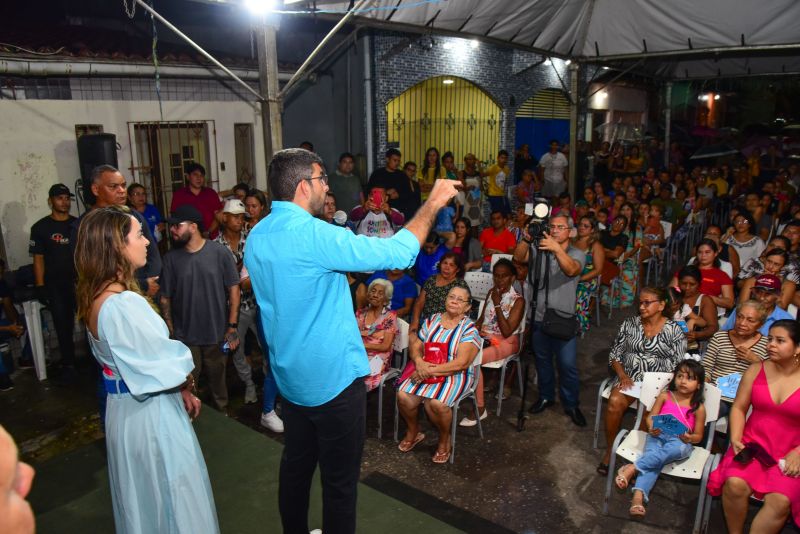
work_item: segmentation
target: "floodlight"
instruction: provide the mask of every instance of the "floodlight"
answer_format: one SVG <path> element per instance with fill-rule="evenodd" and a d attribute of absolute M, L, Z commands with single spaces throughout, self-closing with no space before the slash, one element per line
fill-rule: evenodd
<path fill-rule="evenodd" d="M 252 13 L 256 15 L 263 15 L 269 12 L 274 10 L 275 6 L 275 0 L 244 0 L 244 6 Z"/>

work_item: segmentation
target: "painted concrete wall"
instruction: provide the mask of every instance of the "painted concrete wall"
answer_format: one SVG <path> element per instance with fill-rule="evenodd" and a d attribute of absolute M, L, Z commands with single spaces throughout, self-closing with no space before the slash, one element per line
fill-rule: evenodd
<path fill-rule="evenodd" d="M 52 184 L 61 182 L 73 189 L 76 180 L 80 178 L 75 130 L 75 124 L 102 124 L 106 133 L 115 133 L 121 148 L 118 152 L 119 167 L 130 183 L 131 149 L 128 137 L 128 121 L 160 121 L 158 105 L 155 101 L 0 100 L 0 219 L 9 267 L 13 269 L 31 261 L 27 251 L 30 226 L 48 213 L 47 192 Z M 257 105 L 245 102 L 180 102 L 164 101 L 164 120 L 215 120 L 217 155 L 208 174 L 224 189 L 235 184 L 234 123 L 253 123 L 255 132 L 257 186 L 263 188 L 266 184 L 266 163 L 263 156 L 261 118 Z M 219 169 L 222 162 L 226 163 L 224 172 Z"/>

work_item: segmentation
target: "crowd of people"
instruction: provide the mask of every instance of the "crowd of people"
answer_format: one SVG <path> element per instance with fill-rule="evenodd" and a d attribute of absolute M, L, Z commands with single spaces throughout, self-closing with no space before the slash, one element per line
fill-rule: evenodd
<path fill-rule="evenodd" d="M 675 377 L 650 414 L 672 413 L 686 422 L 686 434 L 668 437 L 651 428 L 645 458 L 615 473 L 618 487 L 634 489 L 630 515 L 641 518 L 661 466 L 686 456 L 704 437 L 702 385 L 732 373 L 742 373 L 741 392 L 730 407 L 730 442 L 735 455 L 754 442 L 786 466 L 737 467 L 727 455 L 708 490 L 722 496 L 729 529 L 737 531 L 748 495 L 766 498 L 758 519 L 767 525 L 800 513 L 800 457 L 793 424 L 777 439 L 764 435 L 768 422 L 798 416 L 800 405 L 790 396 L 800 381 L 800 335 L 789 307 L 800 305 L 800 201 L 794 200 L 800 178 L 783 169 L 754 175 L 751 164 L 684 168 L 678 151 L 665 168 L 657 151 L 603 144 L 586 170 L 578 201 L 566 191 L 567 157 L 556 140 L 537 161 L 523 144 L 512 160 L 504 149 L 487 168 L 467 153 L 459 170 L 454 155 L 431 146 L 422 162 L 405 162 L 397 148 L 386 151 L 385 164 L 365 180 L 355 174 L 354 155 L 344 152 L 329 175 L 311 146 L 278 152 L 268 170 L 273 204 L 264 193 L 243 183 L 220 193 L 206 186 L 206 170 L 197 163 L 186 168 L 187 186 L 173 192 L 169 216 L 163 218 L 140 184 L 129 185 L 116 168 L 101 165 L 92 172 L 93 209 L 78 219 L 69 215 L 72 193 L 60 183 L 49 190 L 51 214 L 32 227 L 31 240 L 37 295 L 53 313 L 64 378 L 74 374 L 73 325 L 76 311 L 87 327 L 87 340 L 100 366 L 100 403 L 106 429 L 117 526 L 141 519 L 157 505 L 134 492 L 154 470 L 141 465 L 141 480 L 119 480 L 129 461 L 121 444 L 135 428 L 144 435 L 158 432 L 147 409 L 133 416 L 144 397 L 178 417 L 184 409 L 194 418 L 201 410 L 194 383 L 204 383 L 216 408 L 226 413 L 229 398 L 226 371 L 228 355 L 244 388 L 244 403 L 258 403 L 258 391 L 245 346 L 249 331 L 264 353 L 262 426 L 286 434 L 279 500 L 285 530 L 307 530 L 307 482 L 317 462 L 323 470 L 324 523 L 334 531 L 352 531 L 355 524 L 355 487 L 364 439 L 365 398 L 391 366 L 399 319 L 410 323 L 409 364 L 397 381 L 397 401 L 406 430 L 398 449 L 407 454 L 426 438 L 417 419 L 421 403 L 439 436 L 432 463 L 444 464 L 450 459 L 451 406 L 475 382 L 478 410 L 458 422 L 469 427 L 486 418 L 485 392 L 510 393 L 473 362 L 480 352 L 484 363 L 502 360 L 527 348 L 533 353 L 539 394 L 528 410 L 535 415 L 559 403 L 574 425 L 587 425 L 581 410 L 577 339 L 590 328 L 597 302 L 620 309 L 638 304 L 638 314 L 624 320 L 609 356 L 609 370 L 614 378 L 605 413 L 607 449 L 596 470 L 607 475 L 611 449 L 626 410 L 635 400 L 630 390 L 648 372 L 672 372 Z M 194 515 L 187 524 L 216 524 L 213 499 L 197 441 L 185 416 L 174 431 L 203 468 L 195 473 L 195 493 L 176 504 L 170 521 L 181 522 L 188 501 L 211 509 L 207 516 Z M 552 208 L 542 234 L 530 234 L 528 204 L 539 197 L 549 200 Z M 478 308 L 465 277 L 465 272 L 491 272 L 492 288 Z M 672 263 L 670 243 L 690 236 L 702 229 L 685 265 Z M 675 270 L 647 285 L 650 264 L 671 265 Z M 141 443 L 155 457 L 171 463 L 166 443 Z M 343 434 L 338 424 L 344 416 L 355 425 Z M 0 367 L 0 386 L 11 387 L 7 371 Z"/>

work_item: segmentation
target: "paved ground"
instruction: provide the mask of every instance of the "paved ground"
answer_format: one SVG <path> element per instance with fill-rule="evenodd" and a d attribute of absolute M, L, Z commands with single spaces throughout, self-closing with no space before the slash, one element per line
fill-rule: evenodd
<path fill-rule="evenodd" d="M 572 424 L 559 405 L 529 419 L 524 432 L 516 432 L 516 415 L 520 400 L 517 393 L 504 403 L 502 417 L 491 415 L 484 423 L 485 440 L 478 439 L 476 429 L 463 429 L 458 434 L 455 465 L 437 466 L 429 461 L 435 446 L 435 434 L 429 430 L 427 440 L 408 455 L 400 453 L 392 439 L 393 393 L 387 390 L 384 405 L 384 438 L 377 439 L 377 394 L 369 395 L 367 438 L 361 481 L 464 530 L 475 532 L 503 532 L 550 533 L 565 532 L 682 533 L 691 531 L 699 485 L 661 479 L 654 489 L 646 520 L 634 523 L 627 519 L 628 497 L 613 492 L 609 517 L 601 513 L 605 479 L 594 473 L 602 451 L 591 448 L 597 386 L 607 374 L 607 354 L 624 313 L 617 312 L 612 322 L 603 317 L 603 322 L 578 343 L 582 387 L 581 404 L 590 426 L 580 429 Z M 51 381 L 37 382 L 32 370 L 18 372 L 15 377 L 16 389 L 0 395 L 0 421 L 17 439 L 24 457 L 35 464 L 102 438 L 96 411 L 94 367 L 85 358 L 79 382 L 68 386 L 54 386 Z M 269 435 L 258 423 L 260 409 L 257 405 L 242 406 L 243 388 L 230 367 L 231 415 L 241 423 Z M 725 532 L 718 509 L 712 515 L 710 532 Z M 489 409 L 496 407 L 493 395 L 486 395 Z M 528 400 L 537 396 L 533 387 Z M 270 436 L 280 442 L 281 436 Z"/>

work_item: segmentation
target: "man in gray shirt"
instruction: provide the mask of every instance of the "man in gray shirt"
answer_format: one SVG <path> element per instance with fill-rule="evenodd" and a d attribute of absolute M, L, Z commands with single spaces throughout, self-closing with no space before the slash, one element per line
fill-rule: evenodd
<path fill-rule="evenodd" d="M 164 256 L 161 278 L 161 300 L 162 314 L 172 337 L 181 341 L 190 348 L 195 364 L 193 374 L 196 380 L 205 366 L 208 382 L 218 409 L 224 412 L 229 401 L 225 376 L 226 356 L 220 347 L 227 342 L 230 351 L 235 351 L 239 343 L 237 331 L 240 302 L 239 276 L 235 262 L 230 252 L 222 244 L 204 239 L 202 216 L 196 208 L 187 204 L 178 207 L 167 220 L 173 242 L 177 247 Z"/>
<path fill-rule="evenodd" d="M 571 227 L 570 219 L 565 215 L 558 214 L 550 219 L 549 230 L 540 241 L 538 250 L 532 246 L 530 237 L 525 231 L 514 252 L 514 261 L 528 262 L 532 273 L 541 253 L 543 254 L 535 316 L 533 320 L 532 347 L 534 352 L 538 380 L 539 398 L 530 408 L 531 413 L 538 413 L 555 404 L 555 374 L 553 358 L 558 366 L 560 385 L 560 396 L 565 412 L 577 426 L 585 426 L 587 421 L 579 409 L 579 382 L 576 358 L 576 337 L 566 340 L 557 339 L 544 333 L 541 328 L 546 307 L 571 315 L 575 315 L 577 286 L 585 263 L 585 253 L 571 246 L 569 238 Z M 547 274 L 547 287 L 543 285 Z"/>

